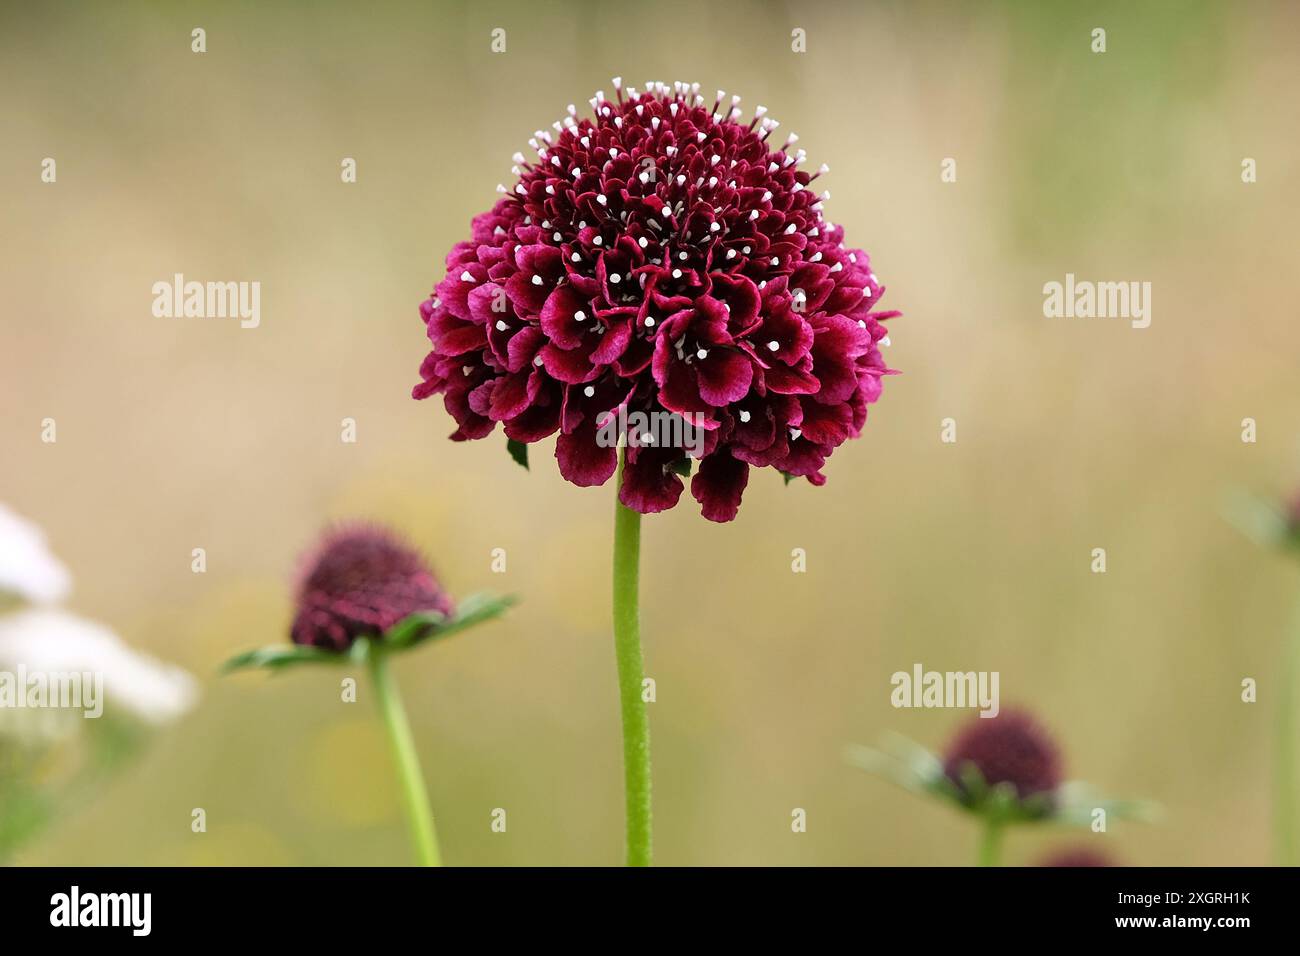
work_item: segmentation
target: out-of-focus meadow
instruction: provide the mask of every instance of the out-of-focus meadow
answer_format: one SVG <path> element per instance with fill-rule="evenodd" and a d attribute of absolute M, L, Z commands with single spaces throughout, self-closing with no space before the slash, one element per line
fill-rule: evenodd
<path fill-rule="evenodd" d="M 896 319 L 887 356 L 896 368 L 862 438 L 836 451 L 823 489 L 756 472 L 734 524 L 707 523 L 692 500 L 643 524 L 643 633 L 653 704 L 657 860 L 665 864 L 933 864 L 969 862 L 975 835 L 966 820 L 845 765 L 843 748 L 893 730 L 938 747 L 964 714 L 891 708 L 889 676 L 899 669 L 1000 670 L 1003 703 L 1031 707 L 1061 739 L 1069 776 L 1165 806 L 1160 824 L 1115 823 L 1105 836 L 1022 829 L 1009 837 L 1008 862 L 1029 862 L 1062 842 L 1098 846 L 1133 865 L 1267 863 L 1272 684 L 1300 573 L 1246 541 L 1221 516 L 1234 488 L 1276 495 L 1300 479 L 1295 280 L 1300 9 L 1290 4 L 665 3 L 653 4 L 39 4 L 0 13 L 0 288 L 0 500 L 42 525 L 77 579 L 72 604 L 140 648 L 201 675 L 203 700 L 137 763 L 17 857 L 28 864 L 383 864 L 410 860 L 387 750 L 370 701 L 342 704 L 335 671 L 216 678 L 230 653 L 286 635 L 296 557 L 328 521 L 358 516 L 391 522 L 424 547 L 455 594 L 491 587 L 521 597 L 508 619 L 402 659 L 400 671 L 449 863 L 602 864 L 621 860 L 622 778 L 608 583 L 614 489 L 576 489 L 558 478 L 547 442 L 526 474 L 506 457 L 503 438 L 453 445 L 442 402 L 409 399 L 426 344 L 416 307 L 529 136 L 610 80 L 692 79 L 765 105 L 829 173 L 827 215 L 871 254 Z M 261 326 L 151 315 L 152 284 L 180 272 L 190 279 L 261 282 Z M 1082 279 L 1152 282 L 1152 322 L 1044 318 L 1042 286 L 1070 272 Z M 1240 701 L 1242 678 L 1259 680 L 1259 703 Z M 1094 547 L 1108 549 L 1108 573 L 1090 573 Z M 340 182 L 342 158 L 357 159 L 358 183 Z M 57 159 L 57 184 L 40 182 L 42 158 Z M 791 833 L 793 807 L 808 810 L 808 833 Z M 791 573 L 791 549 L 807 549 L 807 574 Z M 1258 161 L 1258 183 L 1241 182 L 1242 158 Z M 194 807 L 207 810 L 208 833 L 190 832 Z M 957 183 L 940 182 L 943 158 L 957 159 Z M 190 52 L 192 28 L 206 29 L 207 53 Z M 357 420 L 356 444 L 340 441 L 341 419 Z M 807 54 L 790 52 L 793 28 L 806 29 Z M 1244 417 L 1258 421 L 1258 443 L 1241 442 Z M 1096 26 L 1107 29 L 1107 53 L 1089 51 Z M 57 444 L 39 440 L 45 417 L 57 420 Z M 495 807 L 508 810 L 506 834 L 489 829 Z M 508 573 L 491 573 L 494 548 L 506 549 Z M 940 442 L 940 420 L 951 417 L 959 441 Z M 507 30 L 507 52 L 490 52 L 495 27 Z M 196 547 L 207 549 L 207 573 L 190 571 Z"/>

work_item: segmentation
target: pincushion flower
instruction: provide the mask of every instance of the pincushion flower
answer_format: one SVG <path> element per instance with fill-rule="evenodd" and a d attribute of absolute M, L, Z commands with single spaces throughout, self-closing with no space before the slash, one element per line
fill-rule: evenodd
<path fill-rule="evenodd" d="M 508 440 L 527 445 L 557 433 L 555 454 L 562 477 L 580 486 L 602 485 L 616 473 L 615 444 L 600 441 L 599 427 L 611 413 L 684 416 L 701 432 L 691 492 L 711 521 L 734 519 L 752 467 L 769 467 L 820 486 L 826 460 L 841 443 L 859 435 L 888 369 L 880 351 L 890 313 L 877 309 L 884 289 L 872 272 L 868 253 L 845 245 L 843 228 L 824 219 L 824 199 L 811 185 L 827 168 L 807 172 L 796 134 L 773 138 L 778 125 L 761 106 L 746 120 L 735 97 L 704 98 L 697 85 L 651 83 L 640 93 L 614 79 L 615 98 L 595 94 L 592 118 L 580 118 L 576 110 L 529 141 L 537 157 L 514 156 L 517 180 L 447 256 L 447 273 L 420 309 L 432 345 L 413 396 L 441 395 L 457 426 L 452 440 L 483 439 L 500 423 Z M 627 457 L 618 492 L 621 503 L 642 514 L 664 511 L 678 503 L 687 453 L 635 431 L 626 437 Z"/>
<path fill-rule="evenodd" d="M 812 186 L 828 167 L 807 171 L 796 134 L 773 136 L 780 125 L 759 105 L 747 119 L 736 96 L 705 97 L 697 84 L 648 83 L 641 93 L 614 78 L 612 99 L 598 91 L 585 118 L 571 105 L 566 116 L 528 140 L 534 156 L 514 155 L 514 180 L 492 208 L 472 220 L 470 237 L 447 254 L 445 274 L 419 309 L 431 345 L 412 395 L 418 400 L 439 394 L 456 425 L 454 441 L 482 439 L 501 424 L 511 455 L 527 466 L 528 446 L 555 434 L 555 455 L 562 478 L 582 487 L 615 483 L 614 626 L 623 729 L 628 863 L 651 863 L 650 749 L 639 628 L 639 516 L 674 508 L 685 489 L 685 476 L 705 518 L 722 523 L 736 517 L 752 468 L 769 468 L 822 485 L 826 460 L 845 441 L 860 434 L 889 370 L 879 348 L 888 341 L 884 322 L 898 313 L 878 309 L 884 291 L 865 251 L 846 245 L 843 229 L 824 218 L 825 194 Z"/>
<path fill-rule="evenodd" d="M 1148 802 L 1106 800 L 1084 783 L 1063 781 L 1060 749 L 1036 719 L 1025 711 L 1004 708 L 996 717 L 971 717 L 955 736 L 942 757 L 900 736 L 890 734 L 879 749 L 851 745 L 846 754 L 849 762 L 869 772 L 880 774 L 910 791 L 932 796 L 978 818 L 983 826 L 978 858 L 981 865 L 997 865 L 1002 837 L 1007 825 L 1045 823 L 1084 827 L 1097 825 L 1099 810 L 1105 819 L 1148 818 L 1156 812 Z"/>
<path fill-rule="evenodd" d="M 388 662 L 390 658 L 428 641 L 443 638 L 501 614 L 513 601 L 509 599 L 476 594 L 455 605 L 442 588 L 422 554 L 391 531 L 378 525 L 353 524 L 327 532 L 306 558 L 295 590 L 296 608 L 289 630 L 290 644 L 273 645 L 240 654 L 226 663 L 226 671 L 255 667 L 276 670 L 304 664 L 367 665 L 370 671 L 376 698 L 396 761 L 406 815 L 419 863 L 437 866 L 440 860 L 434 822 L 411 731 Z"/>

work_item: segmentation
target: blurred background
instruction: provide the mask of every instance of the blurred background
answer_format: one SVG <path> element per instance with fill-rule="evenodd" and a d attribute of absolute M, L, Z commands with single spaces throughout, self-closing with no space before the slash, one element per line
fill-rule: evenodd
<path fill-rule="evenodd" d="M 448 862 L 460 864 L 611 864 L 621 861 L 622 769 L 608 587 L 614 488 L 577 489 L 559 479 L 547 441 L 526 473 L 506 457 L 503 437 L 453 445 L 442 402 L 409 399 L 427 345 L 417 309 L 528 137 L 610 82 L 681 79 L 740 93 L 800 134 L 811 164 L 829 163 L 827 216 L 870 253 L 892 309 L 891 378 L 862 438 L 836 451 L 823 489 L 755 473 L 735 523 L 707 523 L 692 500 L 643 524 L 643 633 L 653 704 L 657 862 L 665 864 L 945 864 L 971 861 L 976 836 L 970 822 L 846 765 L 843 747 L 893 731 L 941 748 L 964 712 L 892 709 L 889 678 L 896 670 L 999 670 L 1003 704 L 1030 707 L 1060 739 L 1069 777 L 1165 806 L 1161 824 L 1115 823 L 1105 836 L 1022 829 L 1009 835 L 1008 863 L 1081 842 L 1134 865 L 1268 863 L 1271 682 L 1300 583 L 1295 565 L 1254 547 L 1222 518 L 1225 498 L 1238 489 L 1276 497 L 1300 481 L 1294 212 L 1300 206 L 1298 8 L 1281 3 L 896 3 L 425 4 L 40 4 L 0 12 L 0 288 L 0 500 L 43 527 L 77 581 L 70 604 L 143 650 L 199 676 L 203 699 L 135 762 L 17 856 L 25 864 L 388 864 L 410 859 L 387 749 L 368 699 L 342 704 L 335 671 L 216 677 L 232 652 L 286 638 L 296 559 L 328 521 L 362 516 L 392 523 L 425 549 L 453 594 L 491 588 L 521 597 L 509 618 L 403 659 L 400 671 Z M 189 279 L 261 282 L 261 324 L 153 317 L 151 285 L 180 272 Z M 1044 318 L 1042 286 L 1070 272 L 1082 279 L 1152 282 L 1152 322 Z M 1241 702 L 1242 678 L 1259 681 L 1259 704 Z M 1090 573 L 1094 547 L 1107 548 L 1108 573 Z M 941 419 L 957 420 L 958 442 L 940 443 Z M 808 833 L 791 833 L 793 807 L 807 809 Z M 57 184 L 40 181 L 42 158 L 57 159 Z M 1092 28 L 1107 29 L 1107 53 L 1090 52 Z M 340 182 L 342 158 L 356 158 L 357 183 Z M 508 810 L 508 833 L 490 832 L 495 807 Z M 791 573 L 791 549 L 807 550 L 807 573 Z M 1241 442 L 1244 417 L 1258 421 L 1258 443 Z M 1243 158 L 1257 160 L 1258 183 L 1241 182 Z M 56 419 L 58 443 L 41 442 L 42 419 Z M 357 442 L 341 442 L 341 419 L 356 419 Z M 944 158 L 957 159 L 957 182 L 940 182 Z M 792 29 L 806 30 L 807 54 L 791 52 Z M 206 30 L 207 53 L 191 53 L 193 28 Z M 506 549 L 507 573 L 491 572 L 494 548 Z M 190 832 L 196 807 L 207 811 L 207 833 Z M 490 52 L 493 29 L 506 30 L 506 53 Z M 202 547 L 208 571 L 191 572 L 191 549 Z"/>

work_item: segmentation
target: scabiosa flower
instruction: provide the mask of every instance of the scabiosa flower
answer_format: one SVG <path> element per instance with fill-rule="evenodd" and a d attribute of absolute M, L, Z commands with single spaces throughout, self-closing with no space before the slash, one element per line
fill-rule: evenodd
<path fill-rule="evenodd" d="M 1152 804 L 1106 799 L 1082 782 L 1062 782 L 1060 750 L 1038 721 L 1026 712 L 1004 708 L 996 717 L 973 717 L 957 734 L 942 757 L 899 735 L 889 735 L 879 749 L 851 745 L 846 754 L 848 761 L 864 770 L 884 776 L 910 792 L 924 794 L 959 808 L 979 821 L 981 833 L 978 856 L 980 865 L 997 865 L 1003 833 L 1010 825 L 1051 823 L 1079 827 L 1092 826 L 1101 810 L 1108 819 L 1149 818 L 1156 812 Z"/>
<path fill-rule="evenodd" d="M 412 395 L 420 399 L 439 393 L 457 424 L 452 440 L 483 439 L 500 423 L 510 441 L 527 445 L 557 432 L 556 456 L 562 477 L 580 486 L 603 485 L 617 471 L 617 449 L 597 434 L 611 413 L 678 414 L 702 430 L 691 491 L 711 521 L 734 519 L 752 467 L 770 467 L 820 486 L 825 462 L 837 446 L 860 433 L 888 369 L 878 346 L 888 343 L 883 322 L 899 313 L 877 310 L 884 291 L 864 251 L 845 246 L 843 229 L 823 217 L 825 199 L 811 185 L 828 168 L 807 172 L 797 136 L 772 137 L 779 124 L 760 106 L 745 120 L 737 98 L 719 91 L 710 104 L 697 85 L 651 83 L 640 93 L 615 79 L 613 100 L 598 92 L 590 101 L 595 117 L 579 118 L 577 109 L 528 141 L 537 158 L 514 157 L 517 180 L 491 210 L 473 219 L 471 236 L 447 255 L 447 274 L 420 309 L 432 347 Z M 687 451 L 629 434 L 619 500 L 640 514 L 673 508 L 683 490 Z"/>
<path fill-rule="evenodd" d="M 779 124 L 760 105 L 747 121 L 736 98 L 719 91 L 711 104 L 695 84 L 648 83 L 641 93 L 615 78 L 613 99 L 599 91 L 590 101 L 594 116 L 580 119 L 576 108 L 528 141 L 535 158 L 514 154 L 514 182 L 492 209 L 472 220 L 471 237 L 448 253 L 446 275 L 419 309 L 432 347 L 422 364 L 415 399 L 439 394 L 457 424 L 452 440 L 482 439 L 501 423 L 512 458 L 527 466 L 529 445 L 556 433 L 555 454 L 562 477 L 579 486 L 602 485 L 615 476 L 613 619 L 623 733 L 628 863 L 647 866 L 652 858 L 649 720 L 641 689 L 644 671 L 639 631 L 639 516 L 675 507 L 692 468 L 691 491 L 708 519 L 721 522 L 735 518 L 752 467 L 769 467 L 820 486 L 826 459 L 844 441 L 859 434 L 888 370 L 880 351 L 892 313 L 877 310 L 883 291 L 865 252 L 845 246 L 843 230 L 822 215 L 828 192 L 817 195 L 811 185 L 828 167 L 808 173 L 796 134 L 772 138 Z"/>
<path fill-rule="evenodd" d="M 1022 804 L 1036 797 L 1044 811 L 1050 808 L 1052 797 L 1061 782 L 1060 758 L 1056 745 L 1041 726 L 1028 714 L 1016 711 L 1005 711 L 992 718 L 974 717 L 954 739 L 944 759 L 944 772 L 965 800 L 982 800 L 987 788 L 1008 787 Z"/>
<path fill-rule="evenodd" d="M 440 859 L 433 818 L 412 734 L 388 660 L 425 642 L 440 639 L 499 615 L 512 603 L 511 599 L 475 594 L 454 605 L 438 583 L 423 557 L 394 533 L 382 527 L 357 524 L 329 531 L 306 561 L 296 590 L 297 610 L 291 629 L 292 644 L 259 648 L 239 654 L 224 665 L 227 672 L 251 667 L 278 670 L 301 665 L 368 665 L 376 701 L 391 744 L 417 860 L 424 865 L 439 865 Z"/>

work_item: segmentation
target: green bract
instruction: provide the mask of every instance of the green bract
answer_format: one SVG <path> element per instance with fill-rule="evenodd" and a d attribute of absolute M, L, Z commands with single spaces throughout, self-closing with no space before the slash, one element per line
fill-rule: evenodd
<path fill-rule="evenodd" d="M 888 734 L 879 749 L 851 744 L 844 755 L 851 765 L 880 776 L 909 791 L 935 797 L 981 817 L 1001 823 L 1047 822 L 1067 826 L 1089 827 L 1097 810 L 1104 810 L 1107 818 L 1148 820 L 1158 815 L 1157 805 L 1148 802 L 1104 798 L 1088 785 L 1080 782 L 1067 782 L 1049 793 L 1040 793 L 1018 800 L 1015 788 L 1007 784 L 989 786 L 973 764 L 967 764 L 962 772 L 962 787 L 958 787 L 946 774 L 940 758 L 922 746 L 898 734 Z"/>
<path fill-rule="evenodd" d="M 242 652 L 224 663 L 223 673 L 255 668 L 277 671 L 302 664 L 321 664 L 332 665 L 364 663 L 369 657 L 372 646 L 381 647 L 385 653 L 398 653 L 410 650 L 429 641 L 441 639 L 499 616 L 515 602 L 513 597 L 488 594 L 476 594 L 464 599 L 450 617 L 434 612 L 418 612 L 408 616 L 377 638 L 358 638 L 346 652 L 334 652 L 312 646 L 291 644 L 278 644 Z"/>

